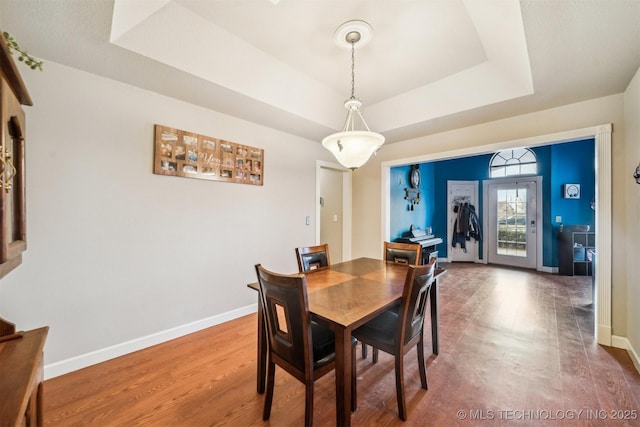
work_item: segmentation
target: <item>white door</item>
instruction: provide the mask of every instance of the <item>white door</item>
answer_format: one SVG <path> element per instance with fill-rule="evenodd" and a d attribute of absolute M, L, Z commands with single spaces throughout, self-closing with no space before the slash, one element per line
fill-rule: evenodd
<path fill-rule="evenodd" d="M 499 180 L 487 182 L 486 205 L 487 221 L 485 237 L 487 239 L 488 261 L 490 263 L 535 269 L 537 267 L 538 249 L 537 225 L 538 219 L 538 188 L 537 177 L 533 180 Z"/>
<path fill-rule="evenodd" d="M 329 250 L 331 263 L 343 262 L 343 220 L 344 216 L 343 211 L 343 171 L 323 167 L 320 170 L 320 239 L 319 244 L 329 243 Z"/>
<path fill-rule="evenodd" d="M 448 200 L 447 204 L 448 214 L 448 231 L 446 244 L 448 245 L 447 257 L 450 262 L 475 262 L 478 258 L 479 253 L 478 248 L 479 242 L 473 239 L 458 242 L 454 245 L 452 244 L 457 217 L 456 206 L 460 206 L 464 203 L 468 203 L 476 209 L 476 214 L 480 214 L 477 210 L 478 190 L 478 181 L 447 181 L 447 188 Z"/>

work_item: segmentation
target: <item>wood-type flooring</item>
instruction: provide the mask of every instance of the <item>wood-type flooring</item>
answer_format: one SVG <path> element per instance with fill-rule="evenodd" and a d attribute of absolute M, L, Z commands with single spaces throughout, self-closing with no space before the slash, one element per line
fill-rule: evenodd
<path fill-rule="evenodd" d="M 353 426 L 640 426 L 640 377 L 626 351 L 598 345 L 594 338 L 593 305 L 591 299 L 591 277 L 567 277 L 531 271 L 474 264 L 445 264 L 448 272 L 440 281 L 440 354 L 427 359 L 428 390 L 421 390 L 415 349 L 405 356 L 405 388 L 409 420 L 403 423 L 397 415 L 393 358 L 381 352 L 378 365 L 357 357 L 358 409 L 352 416 Z M 256 315 L 252 314 L 181 338 L 46 381 L 44 386 L 45 426 L 302 426 L 304 418 L 304 386 L 278 367 L 271 418 L 267 423 L 262 420 L 263 395 L 256 393 Z M 335 375 L 330 374 L 315 382 L 314 426 L 335 426 Z M 425 336 L 426 354 L 431 354 L 431 338 L 429 332 Z"/>

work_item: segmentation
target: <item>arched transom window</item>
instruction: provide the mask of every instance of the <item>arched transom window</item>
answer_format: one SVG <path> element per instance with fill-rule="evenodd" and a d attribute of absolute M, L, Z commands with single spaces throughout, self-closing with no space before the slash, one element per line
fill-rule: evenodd
<path fill-rule="evenodd" d="M 534 152 L 527 148 L 516 148 L 499 151 L 494 154 L 490 161 L 490 176 L 494 178 L 514 176 L 525 175 L 533 175 L 537 174 L 537 160 Z"/>

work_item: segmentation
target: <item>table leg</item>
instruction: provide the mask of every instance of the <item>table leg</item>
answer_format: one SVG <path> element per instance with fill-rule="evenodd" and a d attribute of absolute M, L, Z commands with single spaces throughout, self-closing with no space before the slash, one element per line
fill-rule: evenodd
<path fill-rule="evenodd" d="M 438 288 L 437 279 L 434 278 L 430 291 L 430 308 L 431 318 L 432 340 L 432 350 L 435 355 L 439 354 L 439 336 L 438 313 Z"/>
<path fill-rule="evenodd" d="M 342 328 L 338 328 L 334 330 L 336 343 L 336 349 L 335 355 L 336 361 L 335 365 L 336 377 L 336 425 L 340 427 L 351 425 L 351 384 L 352 370 L 351 360 L 352 354 L 351 335 L 351 331 Z"/>
<path fill-rule="evenodd" d="M 266 382 L 266 370 L 267 348 L 267 342 L 265 321 L 263 309 L 260 299 L 258 302 L 258 316 L 257 357 L 257 391 L 260 395 L 265 392 Z"/>
<path fill-rule="evenodd" d="M 44 424 L 44 415 L 43 417 L 44 412 L 43 395 L 44 395 L 42 378 L 40 378 L 40 382 L 37 387 L 36 408 L 36 420 L 35 425 L 38 427 L 42 427 Z"/>

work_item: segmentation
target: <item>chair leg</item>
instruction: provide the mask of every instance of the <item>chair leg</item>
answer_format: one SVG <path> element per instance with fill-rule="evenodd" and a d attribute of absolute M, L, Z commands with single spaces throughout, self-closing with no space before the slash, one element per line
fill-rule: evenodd
<path fill-rule="evenodd" d="M 355 412 L 357 408 L 357 387 L 356 380 L 357 382 L 356 368 L 356 364 L 355 343 L 352 348 L 351 369 L 352 373 L 351 378 L 351 408 L 352 412 Z M 367 346 L 363 343 L 363 349 Z"/>
<path fill-rule="evenodd" d="M 378 362 L 378 358 L 379 350 L 377 348 L 373 347 L 372 346 L 373 350 L 372 361 L 374 364 Z"/>
<path fill-rule="evenodd" d="M 311 427 L 313 423 L 313 404 L 314 386 L 313 382 L 306 386 L 306 391 L 305 414 L 305 427 Z"/>
<path fill-rule="evenodd" d="M 275 375 L 275 364 L 270 361 L 268 361 L 267 369 L 266 388 L 265 398 L 263 412 L 263 420 L 268 420 L 270 417 L 274 389 Z"/>
<path fill-rule="evenodd" d="M 421 339 L 417 345 L 418 360 L 419 372 L 421 380 L 421 384 L 423 389 L 427 390 L 428 388 L 425 359 L 424 350 L 424 344 Z"/>
<path fill-rule="evenodd" d="M 361 353 L 362 351 L 362 359 L 366 359 L 367 357 L 367 345 L 365 343 L 361 343 L 362 348 Z"/>
<path fill-rule="evenodd" d="M 407 420 L 405 399 L 404 398 L 404 384 L 403 361 L 404 357 L 401 351 L 395 357 L 396 388 L 399 417 L 404 421 Z"/>

